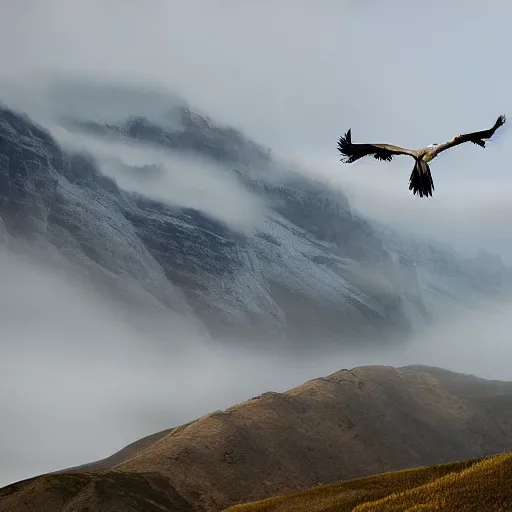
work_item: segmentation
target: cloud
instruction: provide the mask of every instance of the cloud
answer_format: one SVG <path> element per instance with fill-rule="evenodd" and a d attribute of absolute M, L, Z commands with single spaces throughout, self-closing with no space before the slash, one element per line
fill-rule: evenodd
<path fill-rule="evenodd" d="M 182 129 L 180 108 L 189 105 L 185 99 L 159 84 L 140 83 L 135 79 L 129 82 L 112 80 L 98 75 L 72 74 L 62 72 L 40 71 L 38 73 L 24 78 L 3 77 L 1 81 L 2 89 L 1 99 L 11 108 L 27 113 L 33 118 L 43 123 L 51 122 L 58 125 L 71 119 L 100 123 L 122 124 L 131 116 L 144 116 L 151 122 L 170 130 L 178 130 Z"/>
<path fill-rule="evenodd" d="M 70 151 L 85 151 L 94 156 L 104 174 L 113 178 L 122 189 L 144 195 L 172 206 L 194 208 L 228 224 L 233 229 L 249 232 L 263 221 L 265 205 L 263 200 L 250 192 L 239 182 L 229 167 L 214 163 L 210 160 L 189 154 L 166 151 L 156 146 L 133 142 L 127 139 L 101 138 L 70 130 L 56 124 L 47 122 L 46 125 L 63 148 Z M 145 166 L 155 166 L 159 169 L 157 173 L 142 169 Z"/>
<path fill-rule="evenodd" d="M 191 350 L 195 327 L 167 311 L 166 318 L 155 319 L 152 325 L 152 338 L 148 338 L 129 321 L 130 313 L 99 295 L 88 282 L 75 278 L 69 273 L 35 260 L 35 255 L 8 252 L 2 248 L 0 252 L 0 276 L 2 283 L 0 294 L 0 322 L 2 326 L 2 357 L 0 363 L 0 403 L 4 412 L 0 438 L 0 485 L 16 479 L 31 476 L 36 472 L 48 470 L 89 455 L 104 450 L 124 437 L 124 430 L 133 435 L 137 429 L 137 422 L 125 426 L 116 419 L 116 412 L 125 408 L 132 395 L 152 372 L 148 361 L 157 358 L 151 347 L 157 345 L 158 336 L 164 332 L 176 356 L 180 357 L 178 341 L 184 330 L 191 336 L 190 345 Z M 151 390 L 146 386 L 146 395 Z"/>

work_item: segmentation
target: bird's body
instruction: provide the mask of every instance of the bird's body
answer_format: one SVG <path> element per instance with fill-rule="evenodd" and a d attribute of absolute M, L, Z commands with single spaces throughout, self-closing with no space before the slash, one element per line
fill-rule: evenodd
<path fill-rule="evenodd" d="M 439 144 L 431 144 L 425 147 L 415 150 L 408 149 L 387 144 L 353 144 L 351 138 L 350 128 L 345 135 L 338 139 L 338 150 L 345 157 L 341 160 L 346 163 L 351 163 L 365 156 L 372 155 L 377 159 L 389 161 L 396 155 L 406 155 L 415 158 L 415 164 L 409 180 L 409 188 L 414 194 L 418 193 L 420 197 L 431 196 L 434 189 L 430 168 L 428 164 L 442 152 L 450 148 L 466 142 L 471 142 L 485 148 L 486 141 L 490 139 L 497 129 L 505 123 L 505 116 L 501 115 L 491 129 L 468 133 L 457 136 L 447 142 Z"/>

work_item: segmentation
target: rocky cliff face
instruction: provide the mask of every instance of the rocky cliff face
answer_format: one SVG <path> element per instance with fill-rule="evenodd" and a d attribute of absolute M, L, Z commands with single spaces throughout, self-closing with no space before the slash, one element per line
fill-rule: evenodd
<path fill-rule="evenodd" d="M 104 175 L 91 155 L 65 152 L 50 134 L 27 117 L 6 108 L 0 108 L 0 217 L 3 224 L 3 244 L 24 240 L 55 252 L 85 278 L 98 280 L 99 285 L 127 299 L 199 319 L 214 336 L 250 339 L 326 340 L 343 344 L 355 339 L 395 336 L 409 332 L 417 323 L 427 322 L 440 295 L 445 304 L 504 292 L 501 276 L 507 269 L 464 259 L 444 247 L 407 239 L 352 214 L 346 197 L 292 171 L 282 169 L 267 150 L 250 141 L 234 129 L 218 127 L 212 121 L 181 106 L 179 128 L 166 127 L 139 115 L 116 123 L 76 119 L 66 120 L 66 127 L 102 138 L 120 138 L 171 152 L 198 154 L 217 163 L 243 186 L 270 205 L 256 229 L 242 233 L 198 209 L 180 208 L 120 189 L 115 181 Z M 156 172 L 160 171 L 150 166 L 123 172 Z"/>

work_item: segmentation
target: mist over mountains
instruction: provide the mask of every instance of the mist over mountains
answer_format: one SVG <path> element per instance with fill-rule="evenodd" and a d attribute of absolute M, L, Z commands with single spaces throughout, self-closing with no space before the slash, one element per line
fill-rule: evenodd
<path fill-rule="evenodd" d="M 258 145 L 233 128 L 220 126 L 206 116 L 194 111 L 184 100 L 162 92 L 91 82 L 61 81 L 31 95 L 26 117 L 6 104 L 1 110 L 0 139 L 1 214 L 5 244 L 27 240 L 72 265 L 72 272 L 92 280 L 107 293 L 134 304 L 139 311 L 164 310 L 181 315 L 193 315 L 214 338 L 282 341 L 299 346 L 312 340 L 344 345 L 357 341 L 406 335 L 429 323 L 436 315 L 470 306 L 482 298 L 502 299 L 509 293 L 510 271 L 499 259 L 483 250 L 473 258 L 462 257 L 444 244 L 404 236 L 353 213 L 345 195 L 273 156 L 270 149 Z"/>

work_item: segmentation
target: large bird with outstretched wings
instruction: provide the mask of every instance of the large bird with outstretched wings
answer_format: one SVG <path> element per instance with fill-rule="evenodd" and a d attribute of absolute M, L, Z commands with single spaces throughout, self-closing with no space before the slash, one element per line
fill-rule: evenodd
<path fill-rule="evenodd" d="M 428 163 L 445 150 L 467 142 L 471 142 L 485 148 L 486 141 L 492 137 L 497 129 L 505 123 L 506 117 L 502 114 L 490 129 L 458 135 L 449 141 L 441 144 L 433 144 L 420 149 L 414 150 L 388 144 L 375 144 L 353 143 L 351 137 L 351 129 L 343 136 L 338 139 L 338 150 L 343 155 L 342 162 L 351 163 L 368 155 L 372 155 L 379 160 L 391 161 L 395 155 L 407 155 L 415 158 L 415 164 L 409 180 L 409 190 L 421 197 L 431 196 L 434 189 L 432 177 Z"/>

